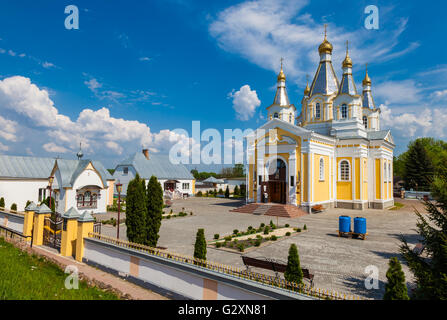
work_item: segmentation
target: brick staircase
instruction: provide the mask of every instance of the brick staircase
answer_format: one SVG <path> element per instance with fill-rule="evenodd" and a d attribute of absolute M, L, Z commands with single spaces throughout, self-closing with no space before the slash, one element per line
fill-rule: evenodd
<path fill-rule="evenodd" d="M 294 218 L 302 216 L 309 214 L 296 206 L 287 204 L 273 204 L 271 203 L 267 204 L 251 203 L 253 204 L 248 204 L 238 208 L 231 210 L 231 212 L 236 212 L 252 214 L 257 215 L 262 215 L 280 217 L 290 218 Z"/>

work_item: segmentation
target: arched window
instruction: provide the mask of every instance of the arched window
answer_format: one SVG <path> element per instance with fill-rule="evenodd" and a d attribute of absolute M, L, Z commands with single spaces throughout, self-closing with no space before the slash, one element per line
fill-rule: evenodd
<path fill-rule="evenodd" d="M 81 194 L 79 194 L 77 198 L 77 207 L 80 208 L 84 206 L 84 196 Z"/>
<path fill-rule="evenodd" d="M 278 113 L 274 113 L 274 117 L 273 115 L 274 118 L 279 118 L 279 114 Z"/>
<path fill-rule="evenodd" d="M 346 104 L 343 104 L 341 108 L 341 117 L 342 119 L 346 119 L 348 116 L 348 109 Z"/>
<path fill-rule="evenodd" d="M 365 116 L 363 116 L 363 124 L 365 128 L 366 130 L 368 126 L 368 118 Z"/>
<path fill-rule="evenodd" d="M 316 119 L 320 119 L 321 115 L 321 108 L 319 103 L 316 104 L 315 115 Z"/>
<path fill-rule="evenodd" d="M 324 173 L 325 168 L 324 167 L 324 160 L 322 156 L 319 161 L 319 179 L 320 181 L 324 181 L 325 171 Z"/>
<path fill-rule="evenodd" d="M 342 160 L 340 163 L 340 170 L 339 172 L 341 181 L 349 181 L 350 179 L 350 166 L 348 161 L 346 160 Z"/>

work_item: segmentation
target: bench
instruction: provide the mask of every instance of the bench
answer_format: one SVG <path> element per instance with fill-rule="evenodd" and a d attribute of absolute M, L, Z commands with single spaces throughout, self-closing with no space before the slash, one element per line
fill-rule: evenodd
<path fill-rule="evenodd" d="M 265 269 L 273 271 L 279 280 L 279 273 L 285 273 L 287 266 L 286 264 L 277 262 L 277 261 L 265 259 L 261 259 L 253 258 L 245 256 L 242 256 L 242 260 L 248 271 L 250 271 L 249 267 L 253 267 L 258 268 Z M 302 267 L 303 278 L 307 279 L 310 283 L 311 287 L 313 287 L 313 283 L 314 275 L 310 273 L 309 269 L 303 269 Z"/>
<path fill-rule="evenodd" d="M 312 207 L 312 212 L 317 213 L 323 212 L 324 208 L 322 205 L 316 205 Z"/>

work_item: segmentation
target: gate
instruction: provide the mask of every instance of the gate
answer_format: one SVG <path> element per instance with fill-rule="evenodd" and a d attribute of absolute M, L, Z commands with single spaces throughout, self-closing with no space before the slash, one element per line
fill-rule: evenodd
<path fill-rule="evenodd" d="M 58 215 L 51 218 L 45 218 L 44 223 L 43 240 L 43 244 L 50 247 L 60 250 L 61 244 L 61 239 L 63 224 L 63 218 Z"/>

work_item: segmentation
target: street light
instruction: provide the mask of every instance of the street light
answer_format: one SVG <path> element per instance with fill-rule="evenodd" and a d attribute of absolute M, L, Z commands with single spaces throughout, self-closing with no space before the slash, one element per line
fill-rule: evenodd
<path fill-rule="evenodd" d="M 118 179 L 118 183 L 116 185 L 116 189 L 118 193 L 118 212 L 117 229 L 117 239 L 119 239 L 119 235 L 120 217 L 120 195 L 122 191 L 122 185 Z"/>
<path fill-rule="evenodd" d="M 52 177 L 51 175 L 48 179 L 49 181 L 50 197 L 49 202 L 49 206 L 52 211 L 51 196 L 52 198 L 52 186 L 54 179 L 53 175 Z"/>

